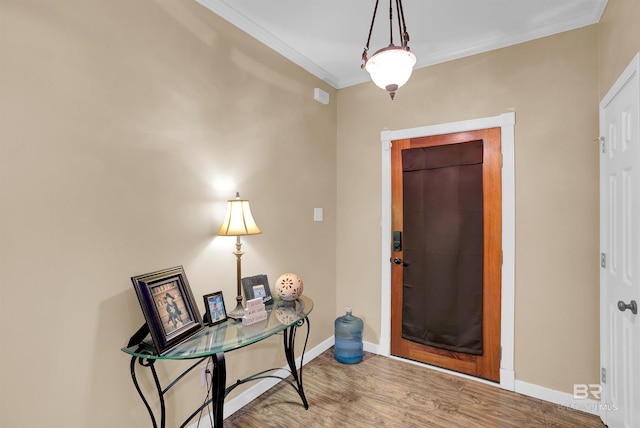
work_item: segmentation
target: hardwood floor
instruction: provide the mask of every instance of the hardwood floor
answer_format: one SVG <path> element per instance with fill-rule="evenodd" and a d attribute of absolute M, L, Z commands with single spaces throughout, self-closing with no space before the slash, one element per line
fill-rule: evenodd
<path fill-rule="evenodd" d="M 298 395 L 290 386 L 283 382 L 226 419 L 224 424 L 226 428 L 271 427 L 456 427 L 573 427 L 578 428 L 605 427 L 598 417 L 570 409 L 561 408 L 557 405 L 462 378 L 442 373 L 405 362 L 367 353 L 361 363 L 353 365 L 342 365 L 333 358 L 332 348 L 306 365 L 303 371 L 304 386 L 310 409 L 305 410 Z"/>

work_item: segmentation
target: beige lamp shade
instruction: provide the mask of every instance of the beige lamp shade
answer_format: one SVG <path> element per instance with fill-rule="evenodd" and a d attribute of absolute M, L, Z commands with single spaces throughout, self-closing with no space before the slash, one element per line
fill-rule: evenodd
<path fill-rule="evenodd" d="M 223 223 L 218 232 L 218 235 L 225 236 L 239 236 L 259 234 L 261 233 L 252 216 L 250 208 L 249 201 L 240 199 L 238 193 L 235 200 L 228 200 L 227 212 Z"/>

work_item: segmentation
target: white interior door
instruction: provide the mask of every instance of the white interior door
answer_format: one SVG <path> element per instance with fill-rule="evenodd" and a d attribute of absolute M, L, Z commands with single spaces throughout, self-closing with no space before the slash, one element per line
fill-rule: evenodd
<path fill-rule="evenodd" d="M 611 428 L 640 428 L 640 317 L 637 306 L 640 302 L 640 89 L 639 81 L 640 57 L 639 53 L 600 103 L 600 132 L 601 136 L 600 173 L 600 220 L 601 270 L 600 278 L 601 312 L 601 362 L 603 370 L 602 378 L 601 418 Z"/>

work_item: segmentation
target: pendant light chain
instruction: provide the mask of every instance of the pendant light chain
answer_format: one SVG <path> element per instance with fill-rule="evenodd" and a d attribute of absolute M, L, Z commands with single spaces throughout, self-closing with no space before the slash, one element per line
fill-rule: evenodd
<path fill-rule="evenodd" d="M 396 0 L 396 4 L 398 12 L 399 17 L 399 28 L 402 27 L 401 32 L 402 47 L 408 48 L 409 36 L 407 31 L 402 2 L 400 0 Z"/>
<path fill-rule="evenodd" d="M 389 22 L 390 38 L 390 42 L 389 46 L 393 46 L 393 17 L 392 0 L 389 0 Z M 397 3 L 398 0 L 396 0 L 396 5 Z"/>
<path fill-rule="evenodd" d="M 367 61 L 367 53 L 369 49 L 370 41 L 377 11 L 379 0 L 376 0 L 376 1 L 372 18 L 369 32 L 365 48 L 364 49 L 362 56 L 363 63 L 361 66 L 362 69 L 364 69 Z"/>

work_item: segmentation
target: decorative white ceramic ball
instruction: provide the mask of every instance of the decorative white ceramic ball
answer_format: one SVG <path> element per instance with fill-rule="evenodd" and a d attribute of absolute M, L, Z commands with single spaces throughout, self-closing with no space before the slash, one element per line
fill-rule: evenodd
<path fill-rule="evenodd" d="M 295 300 L 302 294 L 303 290 L 303 282 L 301 278 L 297 275 L 293 273 L 285 273 L 279 277 L 276 283 L 276 288 L 277 296 L 286 301 L 291 301 Z"/>

